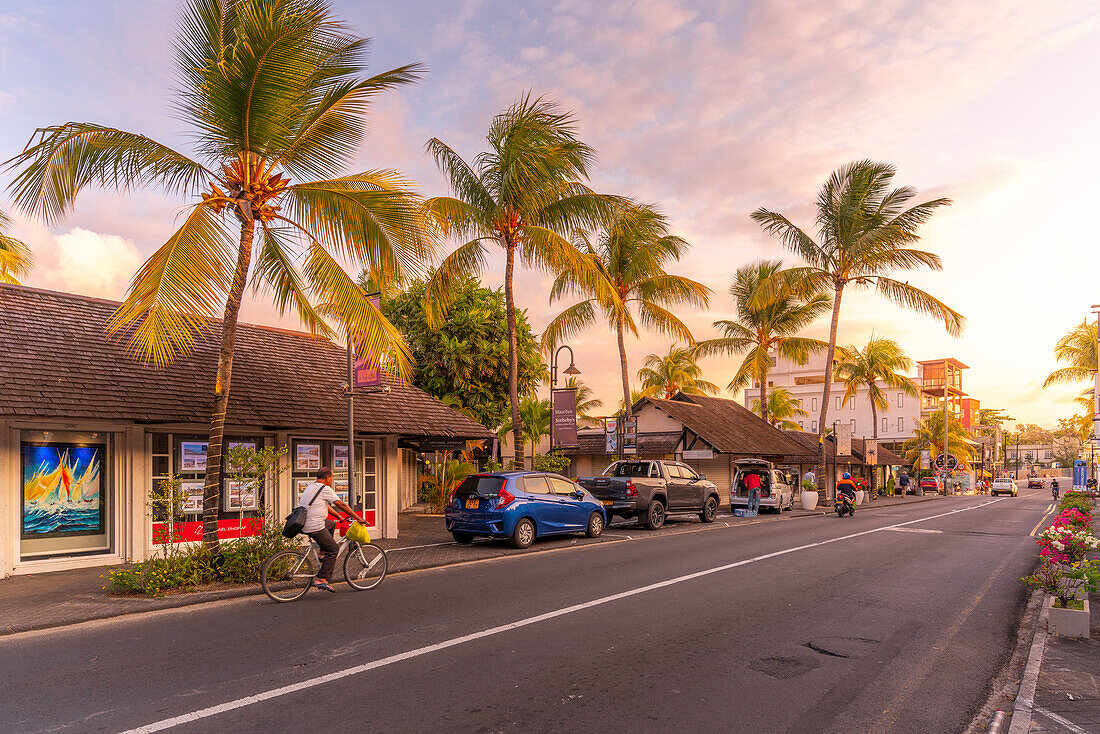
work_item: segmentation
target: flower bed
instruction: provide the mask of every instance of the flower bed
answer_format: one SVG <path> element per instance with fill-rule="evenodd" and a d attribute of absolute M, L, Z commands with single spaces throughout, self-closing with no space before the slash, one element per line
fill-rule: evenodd
<path fill-rule="evenodd" d="M 1095 591 L 1100 580 L 1100 562 L 1088 558 L 1088 553 L 1100 549 L 1100 540 L 1093 533 L 1093 502 L 1086 494 L 1068 493 L 1062 502 L 1062 511 L 1036 539 L 1040 547 L 1040 563 L 1035 573 L 1021 580 L 1029 585 L 1042 590 L 1054 598 L 1053 608 L 1079 609 L 1090 592 Z"/>

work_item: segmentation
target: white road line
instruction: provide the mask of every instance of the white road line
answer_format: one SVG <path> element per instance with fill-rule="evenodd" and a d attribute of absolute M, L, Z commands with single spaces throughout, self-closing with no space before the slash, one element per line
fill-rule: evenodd
<path fill-rule="evenodd" d="M 889 528 L 889 530 L 899 532 L 923 533 L 934 534 L 942 534 L 943 531 L 931 529 L 910 528 L 894 527 Z"/>
<path fill-rule="evenodd" d="M 173 717 L 125 731 L 121 734 L 149 734 L 225 713 L 268 700 L 302 691 L 393 664 L 567 615 L 620 600 L 765 560 L 842 541 L 931 520 L 987 506 L 1004 499 L 994 499 L 981 504 L 960 508 L 936 515 L 810 543 L 699 571 L 541 614 L 447 640 L 327 674 Z"/>
<path fill-rule="evenodd" d="M 1038 713 L 1060 725 L 1068 730 L 1073 734 L 1089 734 L 1089 732 L 1083 728 L 1078 726 L 1072 722 L 1057 714 L 1039 706 L 1034 706 L 1033 710 Z"/>

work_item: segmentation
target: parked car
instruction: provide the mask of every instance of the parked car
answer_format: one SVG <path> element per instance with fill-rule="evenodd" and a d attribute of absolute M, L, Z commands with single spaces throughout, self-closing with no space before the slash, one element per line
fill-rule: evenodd
<path fill-rule="evenodd" d="M 995 479 L 990 488 L 990 496 L 996 496 L 1000 494 L 1007 494 L 1013 497 L 1018 496 L 1018 487 L 1015 481 L 1008 477 L 1000 477 Z"/>
<path fill-rule="evenodd" d="M 470 543 L 477 536 L 511 540 L 513 547 L 528 548 L 536 538 L 563 533 L 585 532 L 591 538 L 599 537 L 606 525 L 606 515 L 601 503 L 582 487 L 559 475 L 540 472 L 509 471 L 473 474 L 464 479 L 456 489 L 444 511 L 445 523 L 457 543 Z"/>
<path fill-rule="evenodd" d="M 757 474 L 761 479 L 760 500 L 759 505 L 761 509 L 767 508 L 779 514 L 785 509 L 794 509 L 794 488 L 788 484 L 783 473 L 774 469 L 772 463 L 761 459 L 750 459 L 733 460 L 734 473 L 730 489 L 730 501 L 731 511 L 739 507 L 748 507 L 749 493 L 745 486 L 745 478 L 750 474 Z"/>
<path fill-rule="evenodd" d="M 939 493 L 942 489 L 942 483 L 938 477 L 930 476 L 921 478 L 919 485 L 922 491 Z"/>
<path fill-rule="evenodd" d="M 609 465 L 600 477 L 579 477 L 577 482 L 603 503 L 609 523 L 614 516 L 627 518 L 636 517 L 647 528 L 652 530 L 662 527 L 668 514 L 689 513 L 698 515 L 702 522 L 711 522 L 715 519 L 720 501 L 717 486 L 685 464 L 679 462 L 659 460 L 620 460 Z"/>
<path fill-rule="evenodd" d="M 1041 477 L 1029 476 L 1027 482 L 1027 489 L 1043 489 L 1043 481 Z"/>

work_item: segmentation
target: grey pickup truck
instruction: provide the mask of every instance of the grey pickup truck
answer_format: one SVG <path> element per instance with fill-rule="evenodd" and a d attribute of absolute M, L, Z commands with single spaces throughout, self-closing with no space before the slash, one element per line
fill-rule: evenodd
<path fill-rule="evenodd" d="M 577 478 L 577 482 L 603 503 L 609 524 L 614 516 L 626 518 L 637 517 L 646 528 L 654 530 L 662 526 L 668 514 L 690 513 L 697 514 L 703 522 L 709 523 L 715 519 L 720 501 L 716 485 L 683 463 L 663 460 L 620 460 L 609 465 L 602 476 Z"/>

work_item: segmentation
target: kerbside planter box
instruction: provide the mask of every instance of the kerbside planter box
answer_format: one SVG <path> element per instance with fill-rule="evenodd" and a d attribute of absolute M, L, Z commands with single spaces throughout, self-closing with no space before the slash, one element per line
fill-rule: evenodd
<path fill-rule="evenodd" d="M 1069 637 L 1074 637 L 1088 639 L 1090 635 L 1090 611 L 1088 598 L 1084 600 L 1083 610 L 1065 609 L 1053 606 L 1054 597 L 1048 596 L 1046 603 L 1048 616 L 1048 633 Z"/>

